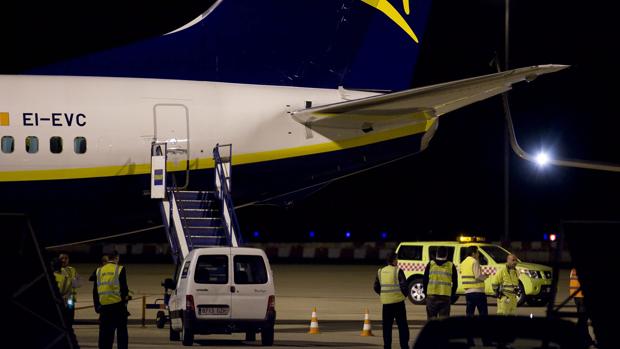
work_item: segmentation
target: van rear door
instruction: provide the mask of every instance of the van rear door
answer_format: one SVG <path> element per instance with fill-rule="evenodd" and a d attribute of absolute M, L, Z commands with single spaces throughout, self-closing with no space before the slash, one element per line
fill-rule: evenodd
<path fill-rule="evenodd" d="M 238 319 L 264 319 L 267 311 L 269 296 L 274 294 L 273 281 L 269 275 L 268 271 L 268 267 L 265 263 L 265 259 L 260 255 L 242 254 L 233 254 L 233 264 L 234 276 L 233 283 L 235 288 L 235 292 L 232 299 L 233 309 L 233 318 Z"/>
<path fill-rule="evenodd" d="M 229 256 L 222 254 L 213 254 L 211 255 L 200 255 L 197 260 L 194 275 L 195 296 L 196 314 L 197 318 L 201 320 L 222 320 L 231 318 L 231 310 L 232 306 L 231 301 L 232 290 L 229 261 Z"/>

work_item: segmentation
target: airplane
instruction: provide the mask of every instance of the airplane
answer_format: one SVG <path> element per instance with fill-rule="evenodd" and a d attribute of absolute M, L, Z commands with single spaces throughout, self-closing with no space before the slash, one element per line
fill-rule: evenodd
<path fill-rule="evenodd" d="M 360 0 L 312 0 L 284 1 L 218 0 L 206 11 L 182 27 L 158 37 L 31 69 L 22 75 L 0 75 L 0 193 L 12 199 L 3 202 L 2 210 L 26 210 L 64 228 L 70 218 L 91 210 L 100 221 L 112 220 L 119 211 L 129 210 L 148 201 L 143 192 L 149 188 L 152 142 L 166 142 L 170 150 L 168 169 L 178 174 L 189 173 L 189 188 L 201 189 L 213 182 L 211 149 L 217 144 L 233 144 L 233 197 L 237 208 L 250 205 L 289 200 L 326 183 L 419 153 L 428 147 L 444 114 L 510 90 L 514 84 L 564 69 L 565 65 L 538 65 L 417 88 L 410 87 L 430 8 L 430 1 Z"/>

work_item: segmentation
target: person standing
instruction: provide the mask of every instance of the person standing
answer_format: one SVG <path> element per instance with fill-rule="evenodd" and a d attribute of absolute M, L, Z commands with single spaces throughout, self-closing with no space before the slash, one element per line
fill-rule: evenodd
<path fill-rule="evenodd" d="M 588 347 L 594 345 L 594 341 L 590 335 L 588 325 L 588 317 L 586 308 L 584 302 L 584 295 L 582 291 L 579 279 L 575 268 L 572 268 L 570 273 L 569 286 L 569 295 L 574 295 L 573 297 L 577 310 L 577 325 L 578 335 L 584 347 Z"/>
<path fill-rule="evenodd" d="M 447 247 L 439 246 L 436 252 L 436 259 L 429 262 L 425 269 L 423 280 L 423 288 L 426 292 L 427 297 L 426 301 L 427 319 L 429 319 L 450 317 L 451 299 L 456 293 L 458 282 L 456 268 L 452 262 L 447 260 L 448 254 Z"/>
<path fill-rule="evenodd" d="M 400 345 L 401 349 L 408 349 L 409 335 L 409 331 L 406 314 L 405 300 L 408 292 L 404 273 L 398 266 L 398 262 L 397 255 L 393 253 L 388 256 L 386 266 L 379 269 L 374 284 L 374 291 L 379 294 L 382 305 L 382 321 L 384 348 L 387 349 L 391 348 L 392 340 L 392 326 L 395 319 L 398 326 Z"/>
<path fill-rule="evenodd" d="M 494 278 L 492 286 L 497 298 L 497 315 L 516 315 L 519 287 L 519 280 L 516 265 L 518 261 L 516 256 L 513 253 L 507 256 L 506 264 L 498 270 Z"/>
<path fill-rule="evenodd" d="M 477 246 L 469 246 L 467 250 L 467 256 L 461 264 L 460 269 L 463 287 L 465 289 L 466 303 L 466 316 L 473 316 L 477 307 L 480 316 L 488 316 L 488 306 L 486 297 L 484 280 L 486 280 L 487 275 L 482 274 L 479 261 L 480 253 Z"/>
<path fill-rule="evenodd" d="M 75 268 L 69 265 L 69 256 L 65 253 L 60 253 L 59 258 L 62 267 L 65 271 L 68 276 L 70 283 L 70 293 L 67 300 L 67 305 L 68 319 L 71 325 L 73 324 L 75 315 L 75 308 L 76 300 L 77 288 L 81 286 L 80 281 L 80 277 Z"/>
<path fill-rule="evenodd" d="M 129 290 L 127 284 L 126 269 L 118 264 L 119 260 L 119 255 L 115 252 L 109 257 L 107 262 L 101 267 L 96 270 L 96 281 L 93 287 L 93 299 L 95 306 L 95 310 L 100 314 L 99 325 L 99 349 L 111 349 L 113 345 L 115 332 L 117 337 L 117 347 L 120 349 L 126 349 L 128 346 L 128 341 L 127 318 L 129 314 L 127 310 L 127 305 Z"/>

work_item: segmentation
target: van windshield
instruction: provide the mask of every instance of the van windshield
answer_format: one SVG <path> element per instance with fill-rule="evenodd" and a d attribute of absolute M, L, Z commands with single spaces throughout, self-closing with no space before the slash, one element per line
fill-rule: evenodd
<path fill-rule="evenodd" d="M 234 258 L 234 280 L 235 284 L 264 284 L 268 282 L 267 272 L 262 256 L 252 255 L 236 255 Z"/>
<path fill-rule="evenodd" d="M 207 284 L 228 284 L 228 257 L 225 255 L 203 255 L 198 258 L 194 276 L 194 280 L 196 283 Z"/>

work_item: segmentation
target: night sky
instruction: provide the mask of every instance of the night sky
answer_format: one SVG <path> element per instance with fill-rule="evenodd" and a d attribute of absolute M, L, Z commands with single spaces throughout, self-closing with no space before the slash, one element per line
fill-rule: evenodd
<path fill-rule="evenodd" d="M 500 96 L 443 116 L 437 133 L 426 152 L 392 164 L 335 182 L 287 208 L 268 206 L 244 208 L 237 211 L 244 235 L 252 239 L 255 230 L 263 241 L 307 241 L 309 231 L 314 231 L 319 241 L 342 241 L 347 230 L 356 241 L 379 240 L 382 232 L 387 232 L 387 240 L 451 239 L 462 230 L 483 234 L 496 241 L 503 235 L 503 111 Z M 601 1 L 585 3 L 558 1 L 512 0 L 510 16 L 510 68 L 541 64 L 570 64 L 570 69 L 544 76 L 529 84 L 520 83 L 509 95 L 518 140 L 525 150 L 534 153 L 543 147 L 556 157 L 620 163 L 620 137 L 616 136 L 619 125 L 613 87 L 618 77 L 614 16 L 611 3 Z M 93 8 L 91 3 L 56 2 L 3 10 L 2 48 L 0 74 L 18 73 L 29 68 L 167 32 L 194 18 L 207 7 L 196 2 L 173 8 L 140 1 L 130 7 L 118 1 L 101 3 L 102 8 Z M 561 219 L 595 219 L 620 220 L 620 174 L 556 167 L 543 169 L 510 155 L 510 227 L 512 240 L 541 240 L 542 234 L 558 230 Z M 503 62 L 504 0 L 434 1 L 412 86 L 421 86 L 496 72 L 489 64 L 497 51 Z M 144 226 L 158 223 L 145 221 L 159 214 L 155 212 L 144 213 Z"/>

